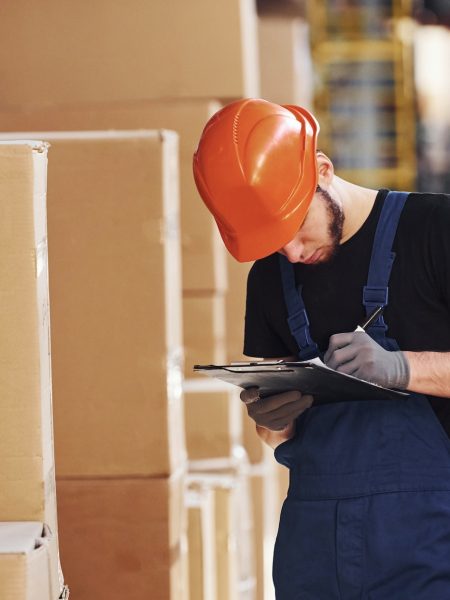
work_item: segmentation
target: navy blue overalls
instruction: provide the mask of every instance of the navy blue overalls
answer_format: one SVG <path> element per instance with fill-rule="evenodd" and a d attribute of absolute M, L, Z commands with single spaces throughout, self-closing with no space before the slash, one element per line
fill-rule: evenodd
<path fill-rule="evenodd" d="M 287 497 L 283 505 L 274 555 L 274 580 L 277 600 L 450 600 L 450 442 L 426 397 L 412 393 L 407 400 L 384 401 L 340 402 L 310 408 L 298 418 L 296 436 L 276 448 L 275 458 L 290 469 L 290 483 Z M 388 303 L 388 282 L 393 261 L 392 244 L 407 194 L 393 191 L 386 197 L 374 240 L 367 285 L 363 289 L 363 301 L 368 315 L 375 306 Z M 301 360 L 317 354 L 317 347 L 309 334 L 309 325 L 301 294 L 296 288 L 293 267 L 284 256 L 280 256 L 283 285 L 291 330 L 299 346 Z M 387 328 L 381 316 L 368 331 L 383 347 L 392 350 L 398 348 L 396 342 L 385 335 Z"/>

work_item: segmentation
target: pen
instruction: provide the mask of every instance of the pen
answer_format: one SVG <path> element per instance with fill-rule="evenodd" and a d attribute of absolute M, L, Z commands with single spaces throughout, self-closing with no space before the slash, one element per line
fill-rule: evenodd
<path fill-rule="evenodd" d="M 381 314 L 384 308 L 383 306 L 379 306 L 360 324 L 357 326 L 355 330 L 356 332 L 365 331 L 368 326 L 374 321 L 375 321 L 380 314 Z"/>

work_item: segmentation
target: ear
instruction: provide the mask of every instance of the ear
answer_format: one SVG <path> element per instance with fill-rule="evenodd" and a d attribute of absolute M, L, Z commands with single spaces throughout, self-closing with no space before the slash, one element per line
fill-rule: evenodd
<path fill-rule="evenodd" d="M 318 150 L 316 154 L 316 158 L 318 169 L 319 178 L 319 182 L 318 182 L 321 187 L 328 187 L 331 183 L 334 176 L 334 167 L 332 162 L 322 151 Z"/>

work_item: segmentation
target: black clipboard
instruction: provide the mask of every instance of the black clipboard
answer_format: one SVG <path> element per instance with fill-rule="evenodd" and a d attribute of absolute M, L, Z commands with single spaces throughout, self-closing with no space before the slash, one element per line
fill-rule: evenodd
<path fill-rule="evenodd" d="M 216 378 L 244 389 L 259 387 L 261 398 L 279 393 L 294 390 L 313 395 L 315 404 L 323 404 L 333 402 L 371 400 L 392 400 L 407 399 L 408 393 L 380 386 L 334 370 L 326 366 L 319 358 L 310 361 L 294 362 L 247 362 L 233 363 L 226 365 L 194 365 L 194 371 Z"/>

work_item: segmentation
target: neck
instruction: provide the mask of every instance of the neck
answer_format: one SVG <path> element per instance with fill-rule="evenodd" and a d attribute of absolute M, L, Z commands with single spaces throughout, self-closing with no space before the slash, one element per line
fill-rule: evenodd
<path fill-rule="evenodd" d="M 340 178 L 335 175 L 333 183 L 335 197 L 340 199 L 345 218 L 341 243 L 345 242 L 353 236 L 362 226 L 367 219 L 373 207 L 378 191 L 358 186 Z"/>

